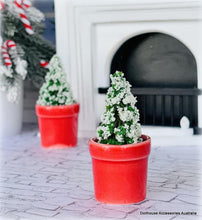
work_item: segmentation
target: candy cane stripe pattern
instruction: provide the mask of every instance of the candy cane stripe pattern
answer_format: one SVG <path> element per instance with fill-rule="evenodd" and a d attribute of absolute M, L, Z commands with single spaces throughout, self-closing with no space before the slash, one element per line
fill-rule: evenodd
<path fill-rule="evenodd" d="M 16 47 L 16 44 L 13 42 L 15 41 L 9 40 L 5 42 L 4 43 L 2 46 L 2 54 L 4 61 L 5 65 L 9 67 L 12 67 L 12 63 L 10 57 L 8 53 L 8 48 L 13 49 L 17 48 Z"/>
<path fill-rule="evenodd" d="M 22 3 L 23 1 L 22 7 L 27 8 L 29 8 L 31 6 L 31 2 L 28 0 L 23 0 Z"/>
<path fill-rule="evenodd" d="M 9 40 L 5 42 L 7 43 L 6 44 L 8 48 L 12 49 L 16 49 L 16 45 L 14 41 L 13 40 Z"/>
<path fill-rule="evenodd" d="M 30 35 L 34 34 L 33 29 L 32 31 L 32 27 L 24 11 L 24 9 L 29 8 L 31 4 L 29 0 L 15 0 L 14 2 L 17 7 L 18 11 L 19 14 L 24 27 L 25 27 L 26 32 Z"/>
<path fill-rule="evenodd" d="M 48 68 L 49 64 L 50 63 L 44 60 L 41 60 L 40 62 L 40 66 L 46 68 Z"/>
<path fill-rule="evenodd" d="M 1 12 L 4 8 L 4 1 L 2 0 L 0 0 L 0 10 Z"/>

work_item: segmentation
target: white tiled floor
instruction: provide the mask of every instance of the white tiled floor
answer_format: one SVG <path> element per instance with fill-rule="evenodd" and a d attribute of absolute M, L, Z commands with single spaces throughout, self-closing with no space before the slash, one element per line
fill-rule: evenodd
<path fill-rule="evenodd" d="M 168 136 L 152 135 L 152 149 L 149 162 L 147 196 L 146 200 L 140 204 L 126 205 L 106 205 L 98 203 L 94 198 L 91 159 L 88 152 L 88 139 L 80 137 L 78 146 L 74 148 L 62 149 L 43 149 L 40 145 L 36 127 L 29 126 L 24 129 L 23 133 L 13 138 L 9 138 L 2 140 L 0 144 L 1 160 L 0 185 L 0 219 L 4 220 L 8 219 L 17 220 L 34 220 L 55 219 L 59 220 L 84 219 L 126 219 L 130 220 L 141 219 L 149 220 L 150 219 L 202 219 L 202 198 L 200 190 L 201 186 L 202 148 L 202 136 Z M 196 212 L 198 215 L 191 215 L 191 212 Z M 173 212 L 166 215 L 162 212 Z"/>

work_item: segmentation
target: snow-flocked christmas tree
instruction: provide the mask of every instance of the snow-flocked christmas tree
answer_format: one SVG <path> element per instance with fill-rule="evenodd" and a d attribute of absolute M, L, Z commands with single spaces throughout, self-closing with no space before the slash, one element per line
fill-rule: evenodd
<path fill-rule="evenodd" d="M 141 126 L 139 122 L 139 111 L 135 105 L 137 101 L 136 98 L 132 94 L 130 90 L 131 85 L 129 83 L 124 77 L 124 73 L 117 71 L 115 73 L 110 75 L 111 81 L 111 87 L 108 89 L 106 101 L 106 109 L 101 118 L 101 125 L 97 128 L 98 138 L 99 143 L 108 144 L 120 145 L 127 144 L 137 143 L 142 141 L 141 136 Z"/>
<path fill-rule="evenodd" d="M 60 105 L 67 105 L 75 103 L 70 86 L 68 83 L 66 79 L 66 75 L 60 59 L 57 55 L 54 55 L 51 60 L 49 64 L 49 71 L 45 77 L 45 81 L 41 88 L 39 93 L 39 97 L 37 103 L 39 105 L 55 106 Z"/>
<path fill-rule="evenodd" d="M 1 48 L 0 71 L 0 90 L 5 91 L 7 90 L 11 97 L 9 101 L 16 101 L 18 86 L 18 79 L 20 78 L 24 79 L 27 76 L 32 82 L 36 87 L 40 88 L 44 80 L 47 70 L 44 66 L 44 60 L 49 61 L 51 57 L 55 54 L 55 47 L 41 36 L 45 27 L 42 21 L 45 19 L 44 14 L 37 9 L 31 5 L 31 0 L 5 0 L 7 1 L 0 0 L 0 18 L 1 24 L 0 28 L 1 32 L 0 38 Z M 11 41 L 16 45 L 13 47 L 9 47 L 9 41 Z"/>

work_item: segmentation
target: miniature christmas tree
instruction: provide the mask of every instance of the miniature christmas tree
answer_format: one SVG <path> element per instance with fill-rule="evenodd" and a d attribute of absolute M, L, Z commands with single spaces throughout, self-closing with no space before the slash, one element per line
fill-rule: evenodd
<path fill-rule="evenodd" d="M 40 90 L 39 95 L 40 93 L 39 98 L 37 102 L 38 105 L 46 105 L 50 106 L 63 105 L 67 105 L 71 104 L 75 102 L 73 98 L 70 86 L 67 82 L 66 79 L 66 75 L 62 66 L 60 58 L 56 55 L 54 55 L 51 60 L 49 64 L 49 71 L 45 77 L 45 81 Z"/>
<path fill-rule="evenodd" d="M 124 78 L 124 73 L 117 71 L 115 73 L 110 75 L 111 81 L 111 87 L 108 89 L 106 103 L 106 109 L 104 113 L 101 118 L 101 124 L 97 130 L 99 143 L 108 144 L 120 145 L 127 144 L 137 143 L 142 141 L 141 136 L 141 126 L 139 122 L 139 112 L 135 105 L 137 101 L 136 102 L 136 97 L 134 97 L 130 91 L 131 86 L 128 81 Z"/>

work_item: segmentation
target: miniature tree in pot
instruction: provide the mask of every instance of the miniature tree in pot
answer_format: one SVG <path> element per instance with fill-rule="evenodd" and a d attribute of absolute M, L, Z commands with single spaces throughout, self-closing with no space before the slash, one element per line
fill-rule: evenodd
<path fill-rule="evenodd" d="M 45 77 L 45 81 L 40 90 L 40 92 L 36 107 L 36 111 L 38 118 L 39 125 L 41 136 L 41 140 L 42 146 L 46 147 L 53 146 L 75 146 L 77 143 L 77 135 L 79 104 L 74 101 L 72 93 L 70 86 L 66 80 L 66 75 L 62 66 L 60 58 L 56 55 L 54 55 L 51 60 L 49 66 L 49 71 Z"/>
<path fill-rule="evenodd" d="M 114 74 L 110 75 L 111 81 L 111 86 L 107 92 L 106 105 L 106 109 L 101 118 L 101 124 L 97 130 L 97 138 L 94 138 L 89 141 L 89 149 L 92 157 L 95 192 L 95 196 L 97 200 L 104 203 L 121 204 L 126 204 L 139 202 L 145 199 L 146 195 L 147 164 L 150 151 L 150 137 L 141 134 L 141 126 L 139 122 L 139 112 L 135 105 L 137 101 L 130 91 L 131 85 L 125 80 L 123 72 L 116 71 Z"/>

